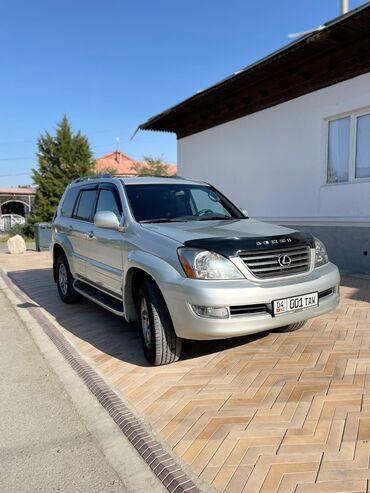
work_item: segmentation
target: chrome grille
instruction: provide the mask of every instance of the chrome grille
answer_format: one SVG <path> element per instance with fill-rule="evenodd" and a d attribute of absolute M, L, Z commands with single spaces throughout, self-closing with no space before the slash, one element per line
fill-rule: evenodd
<path fill-rule="evenodd" d="M 309 245 L 300 245 L 300 246 L 284 248 L 264 250 L 249 252 L 241 252 L 240 257 L 254 276 L 258 278 L 272 278 L 285 276 L 308 272 L 310 268 L 311 254 Z M 288 265 L 280 265 L 279 260 L 284 256 L 288 256 L 292 262 Z"/>

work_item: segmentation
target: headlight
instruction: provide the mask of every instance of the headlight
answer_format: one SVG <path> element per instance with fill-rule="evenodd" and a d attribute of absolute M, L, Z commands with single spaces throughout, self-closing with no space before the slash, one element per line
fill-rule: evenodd
<path fill-rule="evenodd" d="M 329 261 L 326 249 L 324 245 L 319 239 L 315 238 L 315 267 L 318 267 L 324 265 L 329 262 Z"/>
<path fill-rule="evenodd" d="M 179 248 L 178 253 L 179 259 L 187 277 L 191 278 L 213 280 L 240 279 L 245 278 L 242 274 L 232 262 L 226 258 L 214 252 L 193 249 Z"/>

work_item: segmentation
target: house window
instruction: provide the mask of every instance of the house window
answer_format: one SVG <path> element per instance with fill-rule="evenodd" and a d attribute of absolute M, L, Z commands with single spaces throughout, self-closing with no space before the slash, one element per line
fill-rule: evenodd
<path fill-rule="evenodd" d="M 327 163 L 327 183 L 336 183 L 351 182 L 360 179 L 370 179 L 370 113 L 356 112 L 343 117 L 329 120 L 328 122 Z"/>
<path fill-rule="evenodd" d="M 356 168 L 355 177 L 358 178 L 370 178 L 370 114 L 366 114 L 357 117 L 356 145 L 356 160 L 355 164 Z"/>
<path fill-rule="evenodd" d="M 328 140 L 328 183 L 347 182 L 349 173 L 349 160 L 350 138 L 350 117 L 346 117 L 340 119 L 329 121 Z"/>

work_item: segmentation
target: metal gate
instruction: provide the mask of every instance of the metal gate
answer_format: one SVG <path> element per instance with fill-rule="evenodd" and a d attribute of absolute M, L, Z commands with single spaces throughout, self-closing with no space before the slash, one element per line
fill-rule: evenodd
<path fill-rule="evenodd" d="M 0 216 L 0 231 L 3 232 L 8 232 L 14 225 L 19 224 L 24 224 L 26 219 L 22 216 L 15 214 L 4 214 Z"/>

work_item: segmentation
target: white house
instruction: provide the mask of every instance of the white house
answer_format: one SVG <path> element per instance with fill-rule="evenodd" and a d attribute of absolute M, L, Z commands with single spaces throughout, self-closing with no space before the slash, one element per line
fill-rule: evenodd
<path fill-rule="evenodd" d="M 324 29 L 310 34 L 151 119 L 141 125 L 141 129 L 175 132 L 178 139 L 178 168 L 181 176 L 208 181 L 226 193 L 254 217 L 310 231 L 326 243 L 332 258 L 343 269 L 370 273 L 370 2 L 363 6 L 326 24 Z"/>

